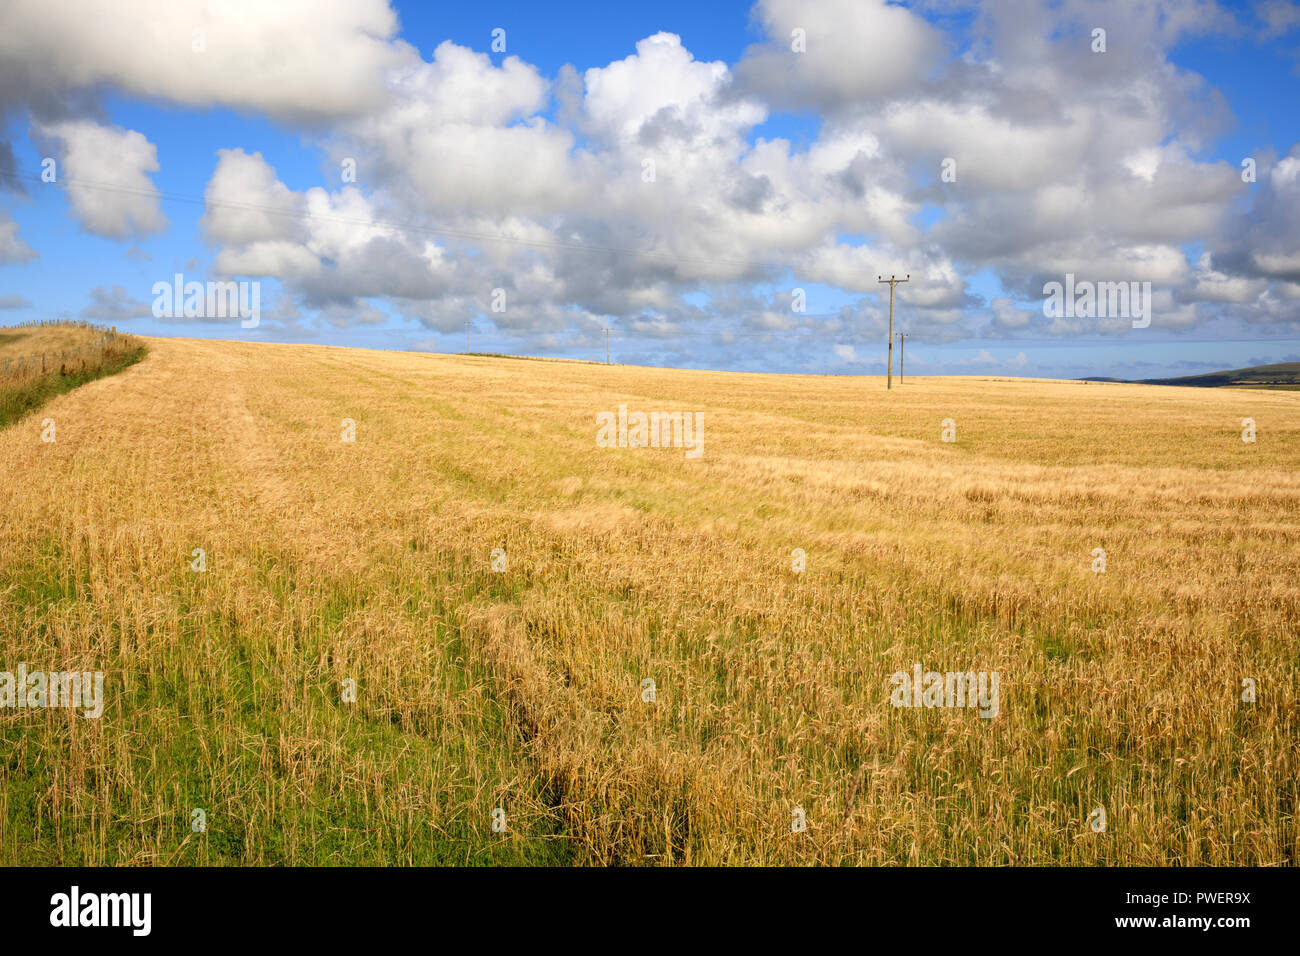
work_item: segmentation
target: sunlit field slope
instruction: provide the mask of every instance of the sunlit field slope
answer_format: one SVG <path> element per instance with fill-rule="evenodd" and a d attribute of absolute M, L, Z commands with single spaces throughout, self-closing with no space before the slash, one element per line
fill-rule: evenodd
<path fill-rule="evenodd" d="M 85 322 L 51 321 L 15 327 L 0 327 L 0 427 L 6 426 L 38 408 L 48 399 L 101 376 L 113 374 L 139 360 L 144 355 L 144 346 L 139 338 Z"/>
<path fill-rule="evenodd" d="M 0 433 L 0 669 L 103 672 L 103 716 L 63 708 L 0 708 L 0 863 L 79 864 L 1295 864 L 1300 751 L 1300 393 L 1003 380 L 910 378 L 888 393 L 882 379 L 771 376 L 152 338 L 142 363 L 64 394 Z M 891 674 L 924 670 L 999 674 L 999 709 L 893 707 Z M 597 414 L 628 410 L 700 412 L 704 450 L 598 446 Z M 57 421 L 57 441 L 41 441 L 44 417 Z"/>

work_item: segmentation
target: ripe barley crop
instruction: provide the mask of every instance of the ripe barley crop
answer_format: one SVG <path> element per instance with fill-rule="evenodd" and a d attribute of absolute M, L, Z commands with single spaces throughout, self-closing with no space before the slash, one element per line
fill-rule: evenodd
<path fill-rule="evenodd" d="M 141 363 L 63 395 L 0 433 L 6 480 L 0 494 L 0 668 L 104 673 L 104 716 L 93 720 L 67 709 L 0 708 L 0 864 L 31 863 L 1227 864 L 1295 863 L 1300 717 L 1300 393 L 914 377 L 891 393 L 873 379 L 738 374 L 153 338 Z M 991 718 L 968 708 L 891 706 L 891 674 L 925 671 L 998 673 L 1001 705 Z M 617 407 L 698 412 L 704 451 L 597 444 L 597 415 Z M 41 441 L 43 417 L 58 421 L 57 441 Z M 1241 419 L 1257 423 L 1257 441 L 1242 442 Z"/>

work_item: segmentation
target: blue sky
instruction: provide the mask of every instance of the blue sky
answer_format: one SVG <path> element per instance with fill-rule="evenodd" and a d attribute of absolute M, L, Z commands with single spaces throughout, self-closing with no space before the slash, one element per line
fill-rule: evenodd
<path fill-rule="evenodd" d="M 280 24 L 250 12 L 238 31 L 191 3 L 111 5 L 121 36 L 140 39 L 134 58 L 103 52 L 75 5 L 17 3 L 0 17 L 4 134 L 17 173 L 0 202 L 0 322 L 84 316 L 136 332 L 460 352 L 469 321 L 474 350 L 601 359 L 608 325 L 616 361 L 700 368 L 882 374 L 886 315 L 872 271 L 913 271 L 896 307 L 895 330 L 908 332 L 908 369 L 928 374 L 1152 377 L 1300 358 L 1300 94 L 1300 19 L 1293 4 L 1054 4 L 1029 16 L 1019 4 L 729 3 L 439 5 L 366 3 L 289 5 Z M 1152 326 L 1139 330 L 1112 317 L 1053 322 L 1043 315 L 1041 284 L 1068 271 L 1100 281 L 1150 281 L 1155 291 Z M 174 276 L 260 282 L 261 323 L 155 317 L 153 285 Z M 219 181 L 225 198 L 304 212 L 297 230 L 214 215 L 203 197 Z M 85 184 L 75 205 L 69 183 L 144 184 L 160 193 L 106 205 L 111 193 Z M 443 231 L 535 236 L 534 248 L 448 239 Z M 27 88 L 25 55 L 55 74 L 54 92 Z M 1104 22 L 1110 49 L 1098 56 L 1076 42 Z M 354 186 L 341 182 L 338 159 L 355 153 L 364 172 Z M 60 183 L 33 181 L 47 155 L 59 162 Z M 657 250 L 658 260 L 598 253 L 607 247 Z M 790 51 L 790 24 L 806 24 L 808 50 Z M 956 155 L 957 183 L 940 181 L 938 160 Z M 414 230 L 348 230 L 355 217 Z M 204 25 L 205 50 L 185 49 L 192 22 Z M 1243 157 L 1257 161 L 1257 182 L 1239 182 Z M 488 307 L 496 287 L 511 301 L 503 315 Z M 661 174 L 649 184 L 636 174 L 649 160 Z M 505 29 L 505 52 L 491 50 L 494 28 Z M 794 288 L 805 294 L 806 312 L 789 307 Z"/>

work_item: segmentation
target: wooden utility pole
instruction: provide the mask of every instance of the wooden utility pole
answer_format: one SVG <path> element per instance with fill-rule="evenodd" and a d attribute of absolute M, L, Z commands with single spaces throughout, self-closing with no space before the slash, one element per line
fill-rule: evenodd
<path fill-rule="evenodd" d="M 466 355 L 468 355 L 470 350 L 470 323 L 468 320 L 466 323 L 466 332 L 467 338 L 466 351 Z"/>
<path fill-rule="evenodd" d="M 893 316 L 894 294 L 895 285 L 910 280 L 910 272 L 904 279 L 900 280 L 893 275 L 887 281 L 878 275 L 878 282 L 888 282 L 890 289 L 889 333 L 888 344 L 888 358 L 887 389 L 892 389 L 892 347 L 894 335 L 893 330 Z"/>
<path fill-rule="evenodd" d="M 606 347 L 606 364 L 610 364 L 609 343 L 609 335 L 610 329 L 607 327 L 604 328 Z"/>
<path fill-rule="evenodd" d="M 906 335 L 905 333 L 898 333 L 898 337 L 900 341 L 900 385 L 903 381 L 904 353 L 904 343 Z"/>

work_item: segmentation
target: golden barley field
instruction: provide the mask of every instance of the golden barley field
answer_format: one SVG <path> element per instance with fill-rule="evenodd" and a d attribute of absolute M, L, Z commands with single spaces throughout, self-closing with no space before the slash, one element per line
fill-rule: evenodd
<path fill-rule="evenodd" d="M 695 372 L 568 362 L 152 338 L 143 362 L 62 395 L 0 432 L 0 666 L 103 672 L 104 714 L 97 720 L 68 709 L 0 709 L 0 864 L 1283 865 L 1297 862 L 1300 716 L 1300 393 L 911 376 L 888 392 L 882 379 Z M 891 673 L 924 670 L 999 673 L 1000 712 L 892 706 Z M 699 412 L 704 451 L 692 461 L 678 448 L 599 447 L 595 416 L 618 409 Z M 41 419 L 57 421 L 57 441 L 41 441 Z M 1256 442 L 1242 441 L 1243 418 L 1256 422 Z"/>

